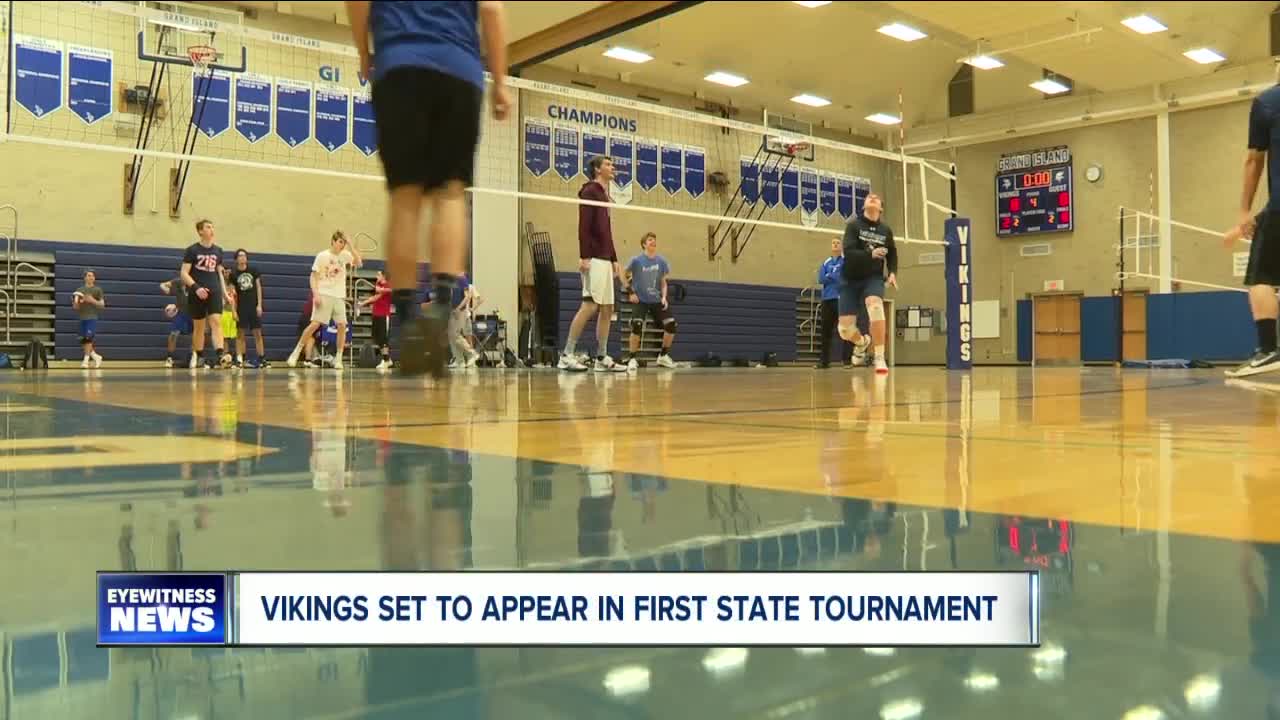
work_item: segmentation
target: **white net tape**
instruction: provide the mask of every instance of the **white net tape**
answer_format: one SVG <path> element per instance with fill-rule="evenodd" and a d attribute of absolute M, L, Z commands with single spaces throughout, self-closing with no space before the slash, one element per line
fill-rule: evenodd
<path fill-rule="evenodd" d="M 165 18 L 165 12 L 144 5 L 116 2 L 14 2 L 11 36 L 19 41 L 12 59 L 6 46 L 3 65 L 18 64 L 8 107 L 9 124 L 1 141 L 248 169 L 281 171 L 370 183 L 384 183 L 374 141 L 369 90 L 359 78 L 357 54 L 350 45 L 278 33 L 233 22 L 213 27 L 226 63 L 232 61 L 228 37 L 237 37 L 246 50 L 247 70 L 244 74 L 170 64 L 159 92 L 166 111 L 142 149 L 138 149 L 139 108 L 127 106 L 116 89 L 145 87 L 155 66 L 138 56 L 138 28 Z M 951 213 L 938 189 L 955 178 L 949 170 L 920 158 L 817 136 L 791 138 L 814 147 L 814 159 L 782 159 L 759 152 L 767 127 L 712 114 L 512 77 L 517 111 L 503 123 L 485 117 L 472 192 L 518 199 L 537 216 L 539 204 L 590 204 L 576 198 L 587 157 L 605 153 L 626 166 L 626 185 L 612 188 L 613 209 L 718 224 L 755 174 L 750 211 L 732 221 L 742 227 L 832 235 L 841 232 L 868 189 L 884 197 L 887 218 L 903 243 L 941 245 L 939 213 Z M 22 67 L 37 49 L 59 58 L 62 90 L 54 112 L 35 112 L 22 89 L 32 87 Z M 78 67 L 86 67 L 87 56 L 109 67 L 112 102 L 96 118 L 75 107 Z M 195 152 L 183 154 L 178 142 L 196 114 L 201 132 Z M 302 98 L 302 115 L 290 115 L 287 98 Z"/>
<path fill-rule="evenodd" d="M 1123 282 L 1137 281 L 1140 285 L 1152 281 L 1216 290 L 1248 292 L 1241 284 L 1226 285 L 1227 270 L 1236 278 L 1242 277 L 1244 272 L 1241 261 L 1247 258 L 1247 250 L 1251 241 L 1245 237 L 1238 240 L 1233 254 L 1227 255 L 1225 232 L 1134 209 L 1122 208 L 1120 218 L 1123 230 L 1123 243 L 1112 247 L 1121 255 L 1123 270 L 1116 272 L 1116 279 Z M 1179 268 L 1193 268 L 1203 279 L 1189 279 L 1178 275 Z M 1162 225 L 1169 226 L 1169 249 L 1162 252 Z M 1211 282 L 1221 278 L 1224 282 Z"/>

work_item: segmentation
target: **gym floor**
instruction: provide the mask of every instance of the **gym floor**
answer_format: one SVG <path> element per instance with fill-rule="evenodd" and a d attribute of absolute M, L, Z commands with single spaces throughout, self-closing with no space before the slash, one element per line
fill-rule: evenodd
<path fill-rule="evenodd" d="M 1026 712 L 1053 718 L 1261 718 L 1280 682 L 1280 602 L 1267 602 L 1280 584 L 1280 409 L 1280 379 L 1224 382 L 1221 371 L 979 368 L 968 374 L 902 366 L 886 379 L 866 371 L 787 369 L 647 370 L 634 375 L 485 370 L 456 373 L 444 384 L 365 372 L 297 371 L 75 370 L 0 375 L 0 469 L 5 482 L 0 606 L 5 700 L 0 718 L 666 718 L 982 718 Z M 111 651 L 94 648 L 93 574 L 98 570 L 441 569 L 486 568 L 946 570 L 1038 567 L 1044 574 L 1043 647 L 1037 650 L 498 649 Z M 647 687 L 635 686 L 634 665 L 649 669 Z"/>

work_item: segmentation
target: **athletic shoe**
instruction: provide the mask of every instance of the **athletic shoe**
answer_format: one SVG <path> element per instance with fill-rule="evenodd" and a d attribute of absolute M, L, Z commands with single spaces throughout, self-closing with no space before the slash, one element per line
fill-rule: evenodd
<path fill-rule="evenodd" d="M 260 358 L 257 365 L 257 369 L 269 369 L 271 366 L 270 362 L 264 358 Z"/>
<path fill-rule="evenodd" d="M 889 372 L 885 359 L 881 356 L 876 356 L 874 363 L 875 371 L 877 375 L 887 375 Z"/>
<path fill-rule="evenodd" d="M 463 365 L 464 369 L 469 369 L 477 367 L 480 357 L 480 353 L 473 350 L 466 359 Z"/>
<path fill-rule="evenodd" d="M 419 317 L 402 325 L 401 368 L 401 375 L 413 376 L 429 373 L 437 378 L 445 378 L 448 355 L 447 333 L 449 308 L 443 304 L 431 303 Z"/>
<path fill-rule="evenodd" d="M 617 364 L 612 357 L 606 355 L 602 359 L 597 358 L 593 365 L 593 369 L 597 372 L 606 372 L 621 371 L 625 372 L 626 368 Z"/>
<path fill-rule="evenodd" d="M 339 371 L 344 371 L 344 365 L 340 357 L 337 357 L 334 361 L 332 365 L 332 369 Z"/>
<path fill-rule="evenodd" d="M 238 360 L 233 360 L 232 365 L 235 369 L 243 369 L 245 365 L 243 360 L 236 359 Z"/>
<path fill-rule="evenodd" d="M 862 335 L 860 343 L 854 343 L 854 348 L 852 362 L 853 366 L 862 366 L 870 364 L 867 357 L 869 349 L 871 345 L 871 340 L 867 335 Z"/>
<path fill-rule="evenodd" d="M 233 358 L 231 354 L 225 352 L 219 357 L 218 364 L 219 369 L 227 369 L 232 367 L 233 362 Z"/>
<path fill-rule="evenodd" d="M 815 369 L 828 369 L 830 364 L 826 361 L 820 361 L 815 364 Z"/>
<path fill-rule="evenodd" d="M 634 356 L 627 361 L 626 367 L 629 372 L 634 372 L 638 371 L 639 367 L 638 361 Z"/>
<path fill-rule="evenodd" d="M 296 368 L 299 360 L 299 354 L 297 350 L 289 355 L 286 361 L 287 366 L 291 368 Z"/>
<path fill-rule="evenodd" d="M 189 364 L 189 369 L 198 369 L 199 365 L 199 357 L 193 350 Z"/>
<path fill-rule="evenodd" d="M 376 370 L 383 371 L 389 370 L 391 367 L 391 363 L 390 359 L 383 359 L 375 368 Z"/>
<path fill-rule="evenodd" d="M 1234 378 L 1251 376 L 1271 371 L 1280 370 L 1280 351 L 1273 350 L 1266 352 L 1258 349 L 1250 360 L 1235 368 L 1226 372 L 1226 376 Z"/>
<path fill-rule="evenodd" d="M 166 357 L 164 364 L 165 368 L 174 368 L 174 362 L 172 357 Z"/>
<path fill-rule="evenodd" d="M 1261 392 L 1273 395 L 1280 395 L 1280 385 L 1272 383 L 1268 383 L 1245 380 L 1231 379 L 1225 381 L 1226 386 L 1242 389 Z"/>
<path fill-rule="evenodd" d="M 100 368 L 102 364 L 103 359 L 101 355 L 95 352 L 90 356 L 94 364 L 94 368 Z"/>
<path fill-rule="evenodd" d="M 558 364 L 558 369 L 573 372 L 584 372 L 588 370 L 587 366 L 583 363 L 579 356 L 575 355 L 562 355 Z"/>
<path fill-rule="evenodd" d="M 80 366 L 83 369 L 90 369 L 90 357 L 85 355 Z"/>
<path fill-rule="evenodd" d="M 664 354 L 658 356 L 656 362 L 659 366 L 670 369 L 673 369 L 677 367 L 676 362 L 668 355 Z"/>

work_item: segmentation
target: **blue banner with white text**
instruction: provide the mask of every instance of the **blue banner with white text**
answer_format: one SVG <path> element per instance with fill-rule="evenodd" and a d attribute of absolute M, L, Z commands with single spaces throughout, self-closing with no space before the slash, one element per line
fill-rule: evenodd
<path fill-rule="evenodd" d="M 320 145 L 331 153 L 346 145 L 349 139 L 350 92 L 341 86 L 322 85 L 316 88 L 315 105 L 315 130 L 316 138 Z"/>
<path fill-rule="evenodd" d="M 580 170 L 580 138 L 578 128 L 557 123 L 554 127 L 554 170 L 563 180 L 568 181 L 577 176 Z"/>
<path fill-rule="evenodd" d="M 604 133 L 583 129 L 582 134 L 582 154 L 581 158 L 582 168 L 582 175 L 584 179 L 589 179 L 589 162 L 594 157 L 608 155 L 608 144 L 607 137 Z"/>
<path fill-rule="evenodd" d="M 551 150 L 552 128 L 551 123 L 536 118 L 526 117 L 524 121 L 524 146 L 523 151 L 525 168 L 536 177 L 540 177 L 546 174 L 551 168 Z"/>
<path fill-rule="evenodd" d="M 63 46 L 61 42 L 31 36 L 13 35 L 14 97 L 18 104 L 37 118 L 42 118 L 60 108 L 63 100 Z"/>
<path fill-rule="evenodd" d="M 752 157 L 742 156 L 740 160 L 741 190 L 744 202 L 753 206 L 759 198 L 759 190 L 760 168 Z"/>
<path fill-rule="evenodd" d="M 237 75 L 235 81 L 235 118 L 234 123 L 236 132 L 251 143 L 257 143 L 271 133 L 272 87 L 270 78 L 246 73 Z"/>
<path fill-rule="evenodd" d="M 954 370 L 967 370 L 972 368 L 972 294 L 970 261 L 972 256 L 970 242 L 971 223 L 967 217 L 945 220 L 947 307 L 947 368 Z"/>
<path fill-rule="evenodd" d="M 312 133 L 312 97 L 313 91 L 311 83 L 282 79 L 276 79 L 276 107 L 275 134 L 291 147 L 296 147 L 308 141 Z"/>
<path fill-rule="evenodd" d="M 622 188 L 628 187 L 632 181 L 634 172 L 634 142 L 632 137 L 625 135 L 611 135 L 609 142 L 609 154 L 613 162 L 615 171 L 614 184 Z"/>
<path fill-rule="evenodd" d="M 683 185 L 683 149 L 681 145 L 663 143 L 661 149 L 661 183 L 664 189 L 671 195 L 677 194 Z"/>
<path fill-rule="evenodd" d="M 635 143 L 636 162 L 635 173 L 636 183 L 645 191 L 651 191 L 658 183 L 658 145 L 655 141 L 647 139 L 637 139 Z"/>
<path fill-rule="evenodd" d="M 91 125 L 112 114 L 113 59 L 111 50 L 72 45 L 67 48 L 68 104 L 72 112 L 84 122 Z"/>
<path fill-rule="evenodd" d="M 231 74 L 225 71 L 211 70 L 202 73 L 198 72 L 192 74 L 192 116 L 197 128 L 209 138 L 217 137 L 228 130 L 231 125 Z"/>

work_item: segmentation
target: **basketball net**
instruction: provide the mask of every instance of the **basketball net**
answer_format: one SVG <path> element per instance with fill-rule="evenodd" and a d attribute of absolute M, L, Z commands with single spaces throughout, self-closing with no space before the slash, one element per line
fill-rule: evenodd
<path fill-rule="evenodd" d="M 217 57 L 217 51 L 215 47 L 204 45 L 196 45 L 188 48 L 188 54 L 192 64 L 193 70 L 202 74 L 207 73 L 209 66 Z"/>

